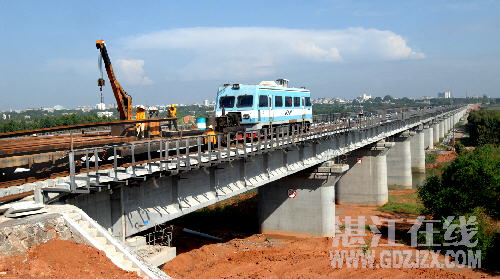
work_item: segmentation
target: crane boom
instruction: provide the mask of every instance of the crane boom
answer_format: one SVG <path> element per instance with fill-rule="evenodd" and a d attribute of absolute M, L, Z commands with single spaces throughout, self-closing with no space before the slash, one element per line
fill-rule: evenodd
<path fill-rule="evenodd" d="M 132 97 L 127 94 L 118 81 L 115 76 L 111 62 L 105 45 L 104 40 L 96 40 L 96 48 L 100 50 L 100 53 L 105 65 L 105 68 L 112 88 L 117 104 L 118 110 L 120 114 L 120 120 L 132 120 Z M 101 86 L 104 85 L 101 79 L 97 84 Z"/>

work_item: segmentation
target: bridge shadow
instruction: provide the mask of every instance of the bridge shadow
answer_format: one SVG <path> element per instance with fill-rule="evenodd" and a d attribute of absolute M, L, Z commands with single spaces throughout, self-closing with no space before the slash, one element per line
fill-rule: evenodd
<path fill-rule="evenodd" d="M 225 242 L 237 238 L 244 238 L 254 234 L 259 233 L 258 212 L 258 199 L 256 190 L 251 190 L 242 194 L 220 202 L 168 222 L 166 225 L 174 225 L 173 240 L 172 246 L 175 246 L 178 254 L 184 253 L 201 247 L 208 244 L 218 243 L 218 241 L 213 240 L 183 232 L 184 228 L 211 235 L 220 238 Z"/>

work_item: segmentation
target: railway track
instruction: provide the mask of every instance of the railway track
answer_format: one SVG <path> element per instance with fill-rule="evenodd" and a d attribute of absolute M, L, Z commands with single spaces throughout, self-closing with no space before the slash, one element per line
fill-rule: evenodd
<path fill-rule="evenodd" d="M 96 133 L 92 134 L 51 136 L 9 139 L 0 139 L 0 171 L 1 169 L 1 159 L 14 155 L 30 153 L 43 153 L 44 151 L 61 150 L 65 152 L 74 148 L 81 147 L 85 148 L 86 146 L 103 148 L 119 144 L 132 143 L 139 145 L 148 140 L 138 140 L 132 137 L 114 137 L 107 134 Z M 56 167 L 43 169 L 36 174 L 31 170 L 22 177 L 16 176 L 4 177 L 4 181 L 0 181 L 0 189 L 61 177 L 65 177 L 69 176 L 67 161 L 66 156 L 63 164 Z M 262 140 L 267 134 L 251 132 L 240 132 L 240 134 L 236 133 L 233 138 L 234 142 L 229 145 L 230 148 L 240 146 L 249 140 L 258 140 L 255 136 L 257 133 Z M 354 125 L 379 123 L 381 119 L 372 119 L 368 121 L 361 121 L 354 123 L 332 123 L 328 124 L 329 128 L 338 129 L 349 128 Z M 76 159 L 77 169 L 77 173 L 82 173 L 95 170 L 92 168 L 86 168 L 87 162 L 80 157 Z M 99 170 L 111 169 L 114 167 L 113 160 L 109 160 L 109 157 L 102 157 L 99 161 Z M 146 153 L 141 157 L 135 158 L 135 164 L 142 164 L 152 160 L 159 160 L 162 158 L 156 154 L 148 159 Z M 131 166 L 130 158 L 124 158 L 119 160 L 118 167 L 126 167 Z M 23 192 L 23 196 L 19 194 L 3 197 L 1 201 L 6 201 L 18 199 L 25 196 Z M 320 125 L 311 125 L 310 131 L 324 129 L 325 122 Z M 181 139 L 183 143 L 185 138 L 190 138 L 181 136 L 165 139 L 160 137 L 159 140 L 170 140 Z M 178 152 L 172 151 L 166 159 L 171 159 L 178 155 Z M 188 148 L 188 154 L 196 154 L 196 150 Z M 185 147 L 180 147 L 185 149 L 179 154 L 186 155 Z M 93 165 L 92 158 L 90 158 L 89 165 Z M 86 155 L 93 156 L 92 152 Z M 56 163 L 53 159 L 52 164 Z M 196 148 L 193 144 L 192 148 Z"/>

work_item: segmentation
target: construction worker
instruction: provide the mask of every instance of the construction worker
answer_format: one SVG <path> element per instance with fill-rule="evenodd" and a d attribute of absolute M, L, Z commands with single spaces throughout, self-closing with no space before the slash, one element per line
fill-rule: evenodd
<path fill-rule="evenodd" d="M 146 118 L 146 111 L 144 106 L 141 105 L 136 108 L 136 120 L 145 120 Z M 137 138 L 141 138 L 144 137 L 145 125 L 145 123 L 143 122 L 141 123 L 136 123 L 136 132 Z"/>
<path fill-rule="evenodd" d="M 216 133 L 215 132 L 212 125 L 210 125 L 207 127 L 207 131 L 203 134 L 208 136 L 206 137 L 204 137 L 204 144 L 208 145 L 209 143 L 210 145 L 212 150 L 216 147 L 217 141 Z"/>
<path fill-rule="evenodd" d="M 170 118 L 174 118 L 176 119 L 172 119 L 170 123 L 169 124 L 169 130 L 172 130 L 172 123 L 176 131 L 177 129 L 178 131 L 177 120 L 177 113 L 176 104 L 171 104 L 171 105 L 167 112 L 167 116 Z"/>

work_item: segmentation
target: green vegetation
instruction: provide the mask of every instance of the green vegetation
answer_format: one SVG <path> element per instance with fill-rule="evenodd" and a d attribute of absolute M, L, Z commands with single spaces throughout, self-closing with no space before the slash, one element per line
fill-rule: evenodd
<path fill-rule="evenodd" d="M 12 132 L 24 130 L 28 130 L 68 125 L 72 125 L 88 123 L 95 123 L 119 120 L 119 117 L 101 117 L 97 116 L 97 110 L 93 110 L 89 112 L 83 112 L 79 110 L 57 110 L 49 113 L 49 112 L 41 110 L 29 110 L 21 112 L 15 112 L 5 113 L 9 115 L 10 119 L 4 120 L 0 120 L 0 133 Z M 206 117 L 213 111 L 212 107 L 193 105 L 183 106 L 178 107 L 178 112 L 179 124 L 183 124 L 182 117 L 188 115 L 192 115 L 195 117 Z M 167 117 L 166 112 L 164 111 L 160 113 L 159 117 Z M 116 110 L 113 114 L 117 115 Z M 133 113 L 135 116 L 135 109 Z"/>
<path fill-rule="evenodd" d="M 493 268 L 499 268 L 493 264 L 500 250 L 500 231 L 499 227 L 500 209 L 500 147 L 496 145 L 485 145 L 477 147 L 474 151 L 462 150 L 457 158 L 450 164 L 444 167 L 441 177 L 435 176 L 429 177 L 424 185 L 418 190 L 418 195 L 424 206 L 424 213 L 430 214 L 435 219 L 444 221 L 449 216 L 457 216 L 455 223 L 459 226 L 465 226 L 459 223 L 458 216 L 476 216 L 477 220 L 476 228 L 478 231 L 471 241 L 477 241 L 477 247 L 449 247 L 458 250 L 481 250 L 481 257 L 486 267 Z M 445 232 L 444 227 L 440 235 L 442 239 Z"/>
<path fill-rule="evenodd" d="M 471 152 L 463 152 L 449 165 L 445 167 L 441 177 L 434 176 L 429 178 L 426 182 L 419 190 L 419 196 L 426 208 L 427 212 L 437 217 L 445 217 L 451 215 L 463 215 L 470 212 L 477 207 L 484 207 L 490 215 L 496 219 L 500 218 L 500 147 L 491 145 L 486 146 L 480 147 Z"/>
<path fill-rule="evenodd" d="M 425 156 L 425 163 L 427 164 L 431 164 L 435 163 L 437 158 L 437 154 L 435 153 L 426 153 Z"/>
<path fill-rule="evenodd" d="M 378 208 L 378 210 L 388 212 L 402 213 L 413 214 L 418 214 L 423 210 L 422 205 L 419 201 L 416 193 L 410 193 L 405 195 L 394 195 L 390 194 L 388 200 L 386 204 Z"/>
<path fill-rule="evenodd" d="M 43 116 L 37 119 L 29 120 L 22 120 L 14 119 L 0 122 L 0 133 L 12 132 L 16 131 L 37 129 L 54 127 L 59 126 L 80 124 L 87 123 L 93 123 L 109 121 L 118 120 L 114 118 L 102 117 L 97 116 L 97 114 L 87 114 L 85 115 L 72 113 L 59 116 Z"/>
<path fill-rule="evenodd" d="M 482 110 L 471 112 L 468 118 L 468 122 L 467 129 L 469 133 L 470 137 L 470 141 L 473 145 L 496 144 L 500 144 L 500 110 Z"/>

